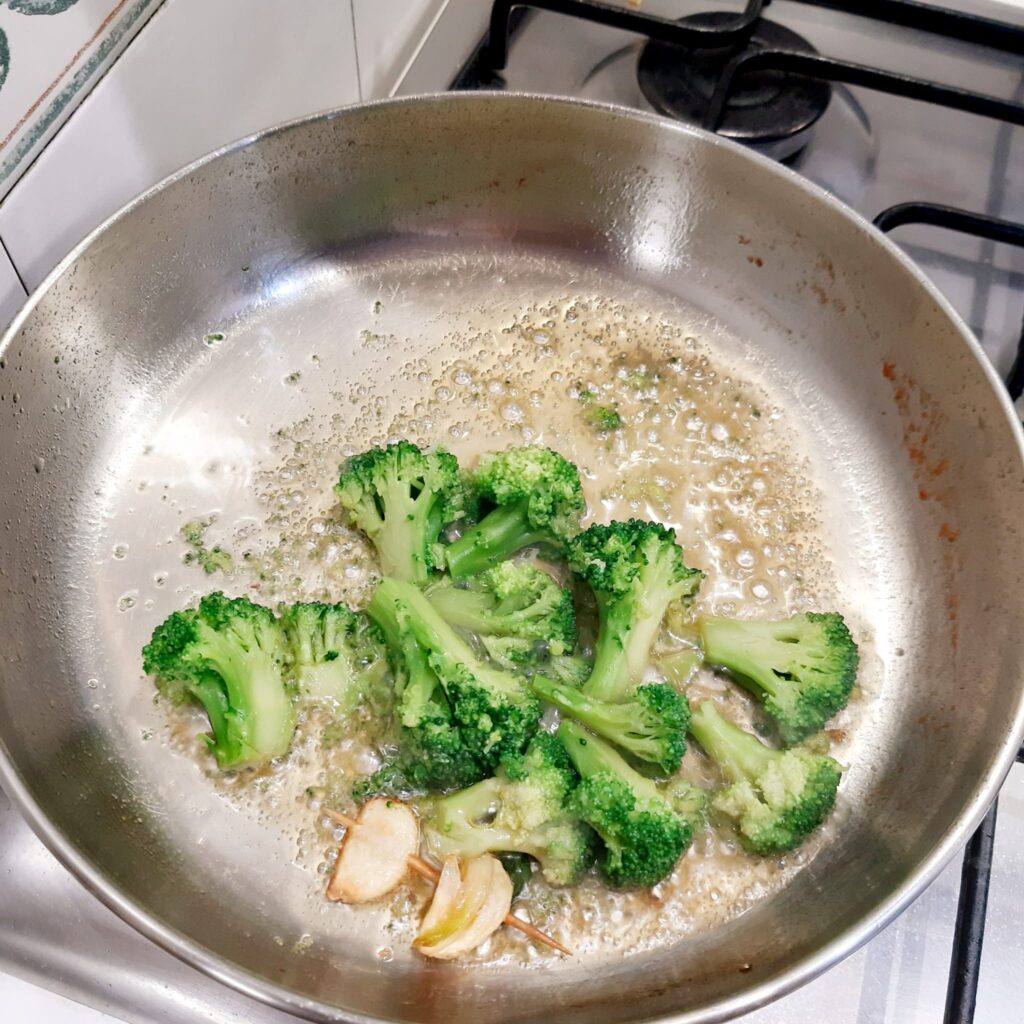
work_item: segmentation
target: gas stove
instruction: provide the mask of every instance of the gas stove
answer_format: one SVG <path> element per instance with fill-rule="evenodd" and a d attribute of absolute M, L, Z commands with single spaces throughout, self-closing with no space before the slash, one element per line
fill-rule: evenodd
<path fill-rule="evenodd" d="M 943 291 L 976 334 L 1016 400 L 1024 389 L 1024 176 L 1011 173 L 1024 165 L 1024 10 L 985 0 L 962 0 L 954 13 L 907 0 L 749 0 L 727 6 L 711 0 L 599 3 L 582 0 L 541 0 L 529 5 L 496 0 L 488 34 L 478 27 L 484 0 L 447 0 L 395 89 L 396 94 L 452 89 L 498 89 L 577 97 L 629 106 L 708 127 L 785 162 L 888 231 Z M 1023 958 L 1017 909 L 1024 898 L 1024 765 L 1016 765 L 994 807 L 966 849 L 907 911 L 858 952 L 806 987 L 742 1019 L 745 1024 L 1003 1024 L 1024 1019 L 1014 984 Z M 0 793 L 0 966 L 137 1024 L 187 1022 L 285 1024 L 295 1018 L 255 1003 L 186 966 L 136 934 L 83 890 L 46 852 Z"/>
<path fill-rule="evenodd" d="M 621 6 L 577 0 L 542 0 L 528 8 L 497 0 L 491 27 L 509 25 L 508 42 L 483 43 L 452 82 L 455 88 L 492 88 L 572 96 L 642 109 L 702 125 L 783 160 L 870 219 L 901 206 L 883 222 L 962 314 L 1003 376 L 1010 376 L 1020 346 L 1024 316 L 1024 179 L 1013 180 L 1009 170 L 1024 163 L 1024 14 L 1000 4 L 968 0 L 954 16 L 935 16 L 933 8 L 908 0 L 824 0 L 760 2 L 707 12 L 708 3 L 655 0 Z M 722 32 L 736 34 L 746 21 L 752 22 L 739 42 L 722 41 Z M 975 216 L 960 221 L 949 208 Z M 431 60 L 428 39 L 419 59 Z M 1015 399 L 1024 381 L 1015 380 Z M 716 114 L 715 100 L 726 101 Z"/>

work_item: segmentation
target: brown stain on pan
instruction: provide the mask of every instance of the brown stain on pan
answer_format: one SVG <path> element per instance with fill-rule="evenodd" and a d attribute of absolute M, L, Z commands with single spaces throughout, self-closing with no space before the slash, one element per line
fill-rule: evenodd
<path fill-rule="evenodd" d="M 956 653 L 958 644 L 958 596 L 954 590 L 960 559 L 955 545 L 961 531 L 955 519 L 956 495 L 954 486 L 949 479 L 949 461 L 941 454 L 934 451 L 935 441 L 945 417 L 940 407 L 926 390 L 917 385 L 913 378 L 899 370 L 893 362 L 883 361 L 881 368 L 882 376 L 889 382 L 894 403 L 902 424 L 901 442 L 917 486 L 917 498 L 923 502 L 933 502 L 941 508 L 943 516 L 936 535 L 943 542 L 940 555 L 946 584 L 945 603 L 951 649 Z"/>

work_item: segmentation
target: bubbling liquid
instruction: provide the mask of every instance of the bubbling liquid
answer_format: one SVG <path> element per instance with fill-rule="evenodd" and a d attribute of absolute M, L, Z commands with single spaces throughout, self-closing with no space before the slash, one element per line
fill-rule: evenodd
<path fill-rule="evenodd" d="M 591 522 L 633 517 L 657 520 L 675 529 L 689 563 L 707 574 L 691 611 L 669 614 L 660 647 L 684 648 L 694 642 L 694 613 L 769 617 L 836 604 L 828 547 L 819 532 L 820 499 L 792 422 L 763 386 L 730 363 L 717 342 L 721 329 L 697 317 L 685 322 L 590 296 L 570 296 L 510 310 L 481 311 L 417 357 L 404 360 L 394 336 L 363 330 L 360 342 L 378 358 L 381 372 L 338 394 L 328 415 L 311 415 L 274 433 L 272 457 L 257 469 L 254 485 L 264 521 L 246 519 L 231 530 L 234 588 L 267 604 L 319 598 L 364 606 L 378 577 L 370 544 L 346 525 L 331 493 L 342 458 L 398 439 L 448 447 L 467 467 L 482 452 L 527 443 L 550 446 L 580 466 Z M 611 892 L 593 875 L 572 889 L 551 889 L 536 873 L 517 905 L 523 915 L 586 957 L 620 956 L 664 946 L 728 920 L 786 885 L 827 841 L 827 827 L 786 858 L 758 858 L 744 852 L 728 832 L 708 832 L 697 838 L 671 877 L 649 891 Z M 233 803 L 296 838 L 296 862 L 309 872 L 313 896 L 319 900 L 342 833 L 320 811 L 325 807 L 349 808 L 351 782 L 374 769 L 382 716 L 370 707 L 346 723 L 332 722 L 324 710 L 300 709 L 296 738 L 289 755 L 262 772 L 225 776 L 204 760 L 208 777 Z M 393 893 L 385 912 L 366 907 L 368 919 L 379 923 L 385 959 L 414 935 L 429 888 L 418 880 Z M 686 685 L 690 700 L 717 699 L 740 724 L 756 724 L 755 703 L 725 678 L 701 667 Z M 503 929 L 465 963 L 554 962 L 558 957 Z M 176 714 L 169 741 L 192 754 L 203 717 Z M 680 774 L 707 787 L 719 782 L 715 770 L 697 750 L 689 749 Z M 851 728 L 857 717 L 857 697 L 841 721 Z M 841 761 L 847 728 L 832 751 Z"/>

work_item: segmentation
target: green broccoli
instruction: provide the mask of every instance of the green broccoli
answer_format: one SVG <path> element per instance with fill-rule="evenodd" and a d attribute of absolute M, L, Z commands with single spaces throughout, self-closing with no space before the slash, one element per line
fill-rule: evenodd
<path fill-rule="evenodd" d="M 216 517 L 211 515 L 207 518 L 192 520 L 184 524 L 178 532 L 189 549 L 183 557 L 184 564 L 198 564 L 208 576 L 218 571 L 228 574 L 234 571 L 234 563 L 231 555 L 218 545 L 207 547 L 205 535 L 207 530 L 216 521 Z"/>
<path fill-rule="evenodd" d="M 657 523 L 632 519 L 607 525 L 594 524 L 570 541 L 567 549 L 570 566 L 585 579 L 595 594 L 598 606 L 599 624 L 593 671 L 583 688 L 588 696 L 612 702 L 623 699 L 631 686 L 639 682 L 650 661 L 650 652 L 669 604 L 694 595 L 704 574 L 685 565 L 681 547 L 676 543 L 673 531 Z"/>
<path fill-rule="evenodd" d="M 287 752 L 295 727 L 295 712 L 283 678 L 283 665 L 287 652 L 283 630 L 271 611 L 244 598 L 231 599 L 218 592 L 203 597 L 197 609 L 174 612 L 154 630 L 151 640 L 142 650 L 144 671 L 155 676 L 162 692 L 176 703 L 197 699 L 206 710 L 213 733 L 205 740 L 222 769 L 260 765 Z"/>
<path fill-rule="evenodd" d="M 374 544 L 385 576 L 420 583 L 426 583 L 432 570 L 444 564 L 439 537 L 442 527 L 464 517 L 473 504 L 455 457 L 443 451 L 425 452 L 409 442 L 402 441 L 384 448 L 375 448 L 349 459 L 342 468 L 339 481 L 334 489 L 351 522 L 365 533 Z"/>
<path fill-rule="evenodd" d="M 766 713 L 773 721 L 785 743 L 794 743 L 821 729 L 832 716 L 845 707 L 855 682 L 859 661 L 858 649 L 842 617 L 836 613 L 804 613 L 779 621 L 744 621 L 705 617 L 699 622 L 706 662 L 728 669 L 740 683 L 763 701 Z"/>
<path fill-rule="evenodd" d="M 384 579 L 378 586 L 367 609 L 368 614 L 380 625 L 392 645 L 401 644 L 406 661 L 419 662 L 418 678 L 439 679 L 466 751 L 490 773 L 506 758 L 520 754 L 536 731 L 540 716 L 540 706 L 516 676 L 485 664 L 442 618 L 419 588 L 403 581 Z M 427 682 L 420 682 L 416 708 L 437 700 L 436 690 L 428 690 Z M 399 699 L 404 709 L 410 708 L 410 701 L 404 692 Z"/>
<path fill-rule="evenodd" d="M 581 655 L 564 655 L 560 656 L 553 656 L 543 668 L 545 674 L 559 683 L 578 688 L 588 679 L 592 670 L 592 663 Z"/>
<path fill-rule="evenodd" d="M 479 575 L 456 581 L 446 576 L 431 584 L 425 592 L 431 603 L 449 624 L 474 633 L 491 658 L 504 668 L 517 670 L 539 664 L 572 651 L 576 641 L 576 626 L 571 594 L 559 585 L 545 572 L 529 564 L 503 562 Z"/>
<path fill-rule="evenodd" d="M 605 851 L 598 863 L 603 875 L 614 886 L 653 886 L 668 876 L 692 841 L 696 823 L 695 804 L 691 793 L 661 787 L 633 769 L 611 746 L 570 719 L 563 719 L 557 733 L 582 779 L 568 801 L 568 808 L 594 828 L 605 844 Z"/>
<path fill-rule="evenodd" d="M 467 786 L 485 777 L 489 771 L 465 742 L 448 697 L 436 673 L 430 666 L 427 653 L 407 630 L 404 617 L 393 602 L 381 600 L 367 610 L 384 635 L 394 678 L 397 727 L 397 749 L 389 754 L 378 771 L 356 784 L 352 796 L 359 802 L 377 795 L 407 796 L 422 791 L 443 791 Z"/>
<path fill-rule="evenodd" d="M 536 675 L 531 684 L 536 695 L 582 723 L 594 732 L 641 760 L 654 764 L 664 775 L 672 775 L 679 769 L 685 749 L 685 735 L 689 724 L 690 712 L 687 700 L 670 686 L 663 684 L 642 685 L 629 697 L 618 703 L 610 703 Z"/>
<path fill-rule="evenodd" d="M 456 853 L 464 857 L 475 857 L 485 853 L 516 852 L 527 854 L 539 861 L 543 875 L 553 885 L 571 885 L 578 881 L 593 862 L 597 839 L 592 829 L 566 810 L 565 803 L 578 778 L 561 743 L 549 733 L 537 732 L 523 756 L 509 760 L 494 776 L 436 802 L 426 824 L 430 843 L 439 854 Z"/>
<path fill-rule="evenodd" d="M 622 425 L 622 416 L 615 408 L 607 406 L 592 406 L 586 407 L 583 411 L 583 419 L 590 428 L 596 432 L 601 433 L 609 432 L 619 429 Z"/>
<path fill-rule="evenodd" d="M 775 750 L 721 716 L 713 702 L 705 701 L 693 713 L 690 731 L 711 759 L 719 766 L 729 785 L 715 796 L 712 803 L 714 809 L 734 822 L 742 845 L 751 852 L 762 855 L 781 854 L 796 847 L 823 822 L 833 807 L 842 770 L 834 759 L 797 748 L 784 751 Z"/>
<path fill-rule="evenodd" d="M 449 570 L 454 578 L 474 575 L 532 544 L 545 543 L 561 547 L 578 529 L 585 505 L 577 467 L 553 450 L 536 446 L 524 446 L 482 455 L 472 479 L 480 498 L 496 506 L 477 524 L 469 528 L 444 550 Z"/>
<path fill-rule="evenodd" d="M 344 605 L 302 601 L 281 610 L 281 623 L 287 643 L 288 674 L 301 694 L 311 699 L 332 701 L 343 711 L 352 710 L 360 701 L 366 686 L 380 679 L 387 666 L 382 633 L 365 615 L 352 611 Z"/>

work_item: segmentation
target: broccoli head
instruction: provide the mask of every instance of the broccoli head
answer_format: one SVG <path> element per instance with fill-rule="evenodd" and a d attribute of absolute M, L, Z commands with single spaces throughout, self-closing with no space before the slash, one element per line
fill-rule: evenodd
<path fill-rule="evenodd" d="M 301 602 L 282 608 L 280 621 L 286 638 L 288 675 L 300 693 L 310 699 L 332 701 L 343 711 L 352 710 L 359 704 L 366 688 L 380 680 L 386 669 L 386 658 L 382 632 L 365 615 L 352 611 L 341 603 Z"/>
<path fill-rule="evenodd" d="M 349 459 L 344 465 L 334 490 L 351 523 L 363 531 L 374 544 L 384 575 L 419 583 L 425 583 L 432 570 L 441 566 L 443 559 L 439 538 L 442 527 L 465 516 L 472 503 L 455 456 L 442 451 L 424 452 L 411 443 L 402 441 L 384 448 L 375 448 Z"/>
<path fill-rule="evenodd" d="M 491 658 L 504 668 L 514 670 L 528 667 L 571 652 L 576 642 L 576 626 L 571 594 L 555 582 L 549 574 L 529 564 L 503 562 L 478 575 L 455 581 L 445 575 L 425 591 L 431 603 L 449 624 L 475 634 Z"/>
<path fill-rule="evenodd" d="M 611 885 L 626 887 L 650 887 L 669 876 L 692 840 L 694 831 L 689 800 L 677 810 L 673 803 L 673 793 L 638 773 L 611 746 L 570 719 L 563 719 L 557 733 L 582 779 L 569 800 L 569 809 L 593 827 L 605 844 L 605 850 L 599 861 L 600 871 Z"/>
<path fill-rule="evenodd" d="M 287 752 L 295 727 L 295 712 L 282 675 L 287 645 L 280 625 L 270 610 L 243 598 L 231 599 L 218 592 L 203 597 L 197 609 L 174 612 L 154 630 L 151 640 L 142 650 L 144 671 L 155 676 L 163 693 L 176 702 L 195 700 L 204 705 L 213 735 L 205 739 L 222 769 L 259 765 Z"/>
<path fill-rule="evenodd" d="M 439 681 L 466 750 L 487 771 L 493 771 L 504 759 L 520 754 L 536 731 L 540 716 L 540 707 L 520 678 L 484 663 L 442 618 L 418 587 L 401 581 L 384 579 L 378 586 L 367 609 L 368 614 L 382 627 L 392 647 L 397 646 L 404 651 L 404 659 L 417 663 L 418 679 Z M 411 701 L 403 691 L 399 698 L 404 722 Z M 418 688 L 420 704 L 428 689 L 425 680 Z M 435 691 L 431 691 L 429 701 L 436 700 Z"/>
<path fill-rule="evenodd" d="M 577 467 L 557 453 L 544 447 L 523 446 L 481 456 L 473 478 L 479 498 L 496 506 L 477 524 L 469 528 L 444 551 L 453 578 L 473 575 L 507 558 L 522 548 L 533 544 L 546 543 L 560 548 L 579 529 L 579 521 L 586 508 Z"/>
<path fill-rule="evenodd" d="M 620 701 L 632 685 L 640 681 L 650 661 L 650 652 L 670 603 L 693 596 L 704 574 L 685 565 L 682 550 L 676 542 L 673 531 L 657 523 L 633 519 L 606 525 L 594 524 L 571 540 L 567 547 L 570 566 L 592 587 L 598 605 L 599 625 L 593 671 L 583 688 L 589 696 L 608 701 Z"/>
<path fill-rule="evenodd" d="M 534 694 L 584 724 L 591 730 L 641 760 L 656 765 L 663 774 L 672 775 L 679 769 L 685 749 L 685 735 L 689 724 L 690 712 L 687 700 L 670 686 L 663 684 L 642 685 L 632 695 L 617 703 L 607 702 L 537 675 L 531 683 Z"/>
<path fill-rule="evenodd" d="M 741 844 L 751 852 L 762 855 L 782 854 L 796 847 L 823 822 L 833 808 L 842 770 L 832 757 L 813 754 L 798 748 L 784 751 L 774 750 L 723 717 L 712 702 L 706 701 L 696 709 L 691 722 L 691 732 L 730 783 L 712 801 L 713 808 L 735 824 Z"/>
<path fill-rule="evenodd" d="M 553 885 L 571 885 L 578 881 L 593 861 L 597 841 L 593 830 L 566 809 L 566 801 L 578 778 L 561 743 L 547 732 L 537 732 L 522 756 L 508 760 L 493 777 L 463 790 L 438 799 L 427 822 L 428 839 L 439 854 L 456 853 L 466 858 L 486 853 L 513 852 L 528 854 L 539 862 L 544 877 Z"/>
<path fill-rule="evenodd" d="M 859 662 L 858 649 L 842 617 L 836 613 L 804 613 L 779 621 L 745 621 L 706 617 L 699 621 L 706 662 L 728 669 L 739 682 L 763 701 L 765 710 L 786 743 L 794 743 L 821 729 L 831 717 L 846 706 L 855 681 Z"/>

